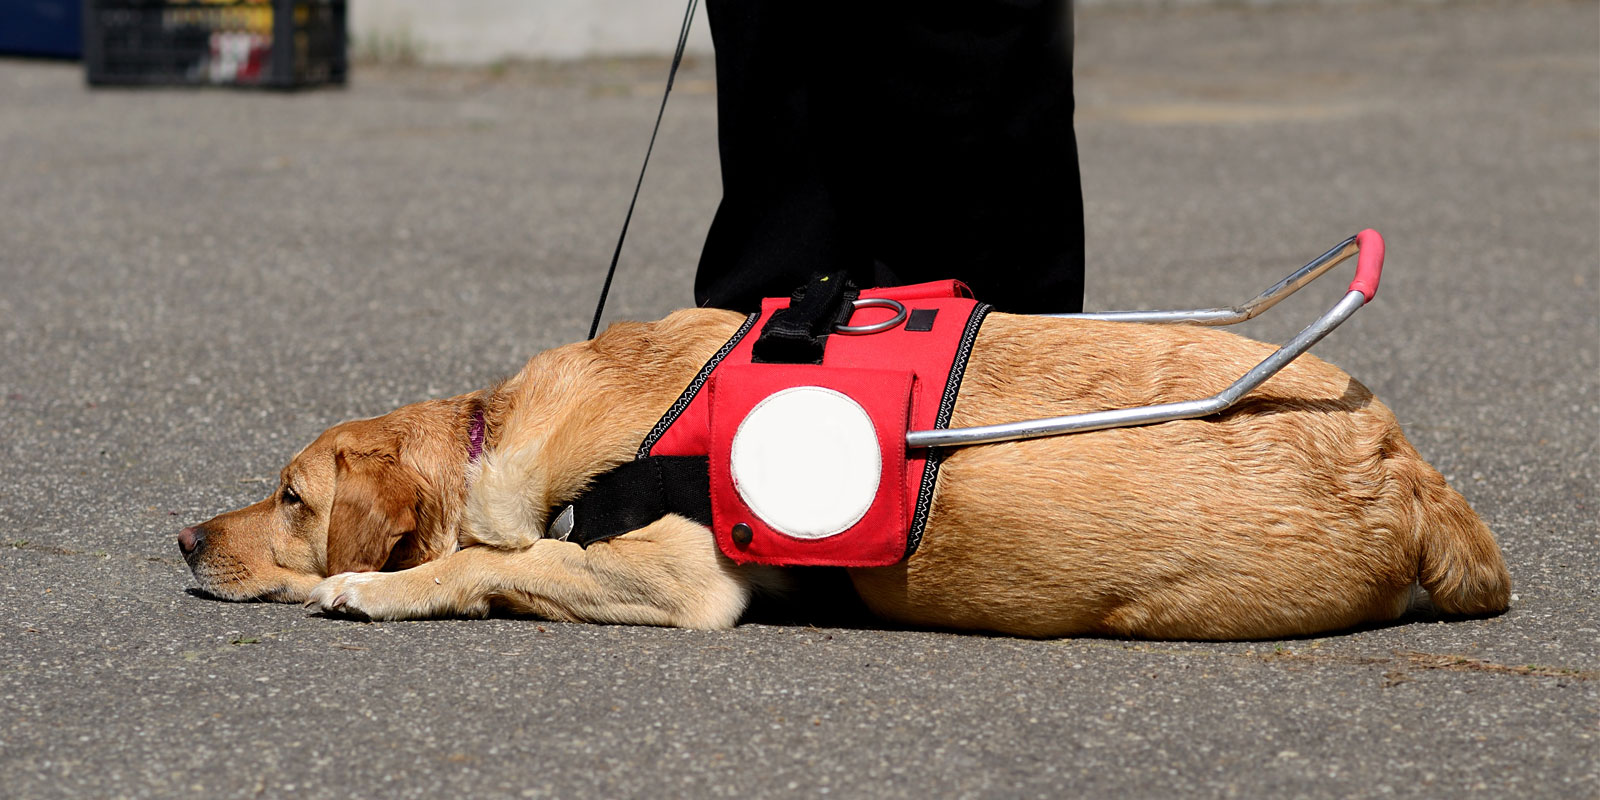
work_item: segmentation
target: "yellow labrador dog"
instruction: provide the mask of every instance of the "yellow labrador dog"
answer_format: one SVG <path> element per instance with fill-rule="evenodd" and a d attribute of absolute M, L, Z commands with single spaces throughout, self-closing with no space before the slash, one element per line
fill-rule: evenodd
<path fill-rule="evenodd" d="M 941 468 L 923 541 L 900 565 L 849 570 L 855 589 L 871 611 L 895 623 L 1042 637 L 1087 634 L 1190 639 L 1282 638 L 1400 617 L 1419 583 L 1442 613 L 1477 615 L 1505 610 L 1511 582 L 1492 534 L 1464 500 L 1408 443 L 1390 410 L 1342 370 L 1303 355 L 1227 412 L 1204 419 L 952 449 Z M 673 514 L 589 548 L 545 536 L 550 510 L 580 495 L 593 478 L 633 458 L 640 441 L 745 318 L 733 312 L 697 308 L 655 322 L 615 324 L 596 339 L 537 354 L 515 377 L 484 391 L 410 405 L 380 417 L 335 425 L 293 457 L 271 498 L 181 531 L 178 543 L 203 590 L 219 598 L 305 602 L 314 609 L 379 620 L 514 613 L 559 620 L 717 628 L 735 625 L 755 592 L 782 583 L 780 568 L 738 565 L 726 558 L 703 525 Z M 961 427 L 1191 399 L 1216 393 L 1272 351 L 1266 345 L 1215 329 L 992 314 L 983 322 L 949 425 Z M 481 433 L 482 457 L 469 458 Z"/>

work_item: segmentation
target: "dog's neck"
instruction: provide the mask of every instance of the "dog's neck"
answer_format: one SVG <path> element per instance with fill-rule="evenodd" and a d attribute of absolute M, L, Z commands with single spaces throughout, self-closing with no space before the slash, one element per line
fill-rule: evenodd
<path fill-rule="evenodd" d="M 466 395 L 455 399 L 464 402 L 464 407 L 457 406 L 457 430 L 464 433 L 464 458 L 456 463 L 463 465 L 452 477 L 439 476 L 444 479 L 437 484 L 445 495 L 453 495 L 453 499 L 442 500 L 447 508 L 459 509 L 463 506 L 475 480 L 481 472 L 484 453 L 489 445 L 491 420 L 487 406 L 493 391 Z M 459 550 L 461 523 L 458 513 L 449 518 L 448 529 L 452 531 L 447 548 L 440 556 Z M 460 459 L 463 450 L 457 450 Z"/>
<path fill-rule="evenodd" d="M 470 418 L 468 430 L 468 465 L 475 464 L 482 454 L 484 445 L 486 424 L 485 423 L 484 411 L 480 403 L 474 410 Z"/>

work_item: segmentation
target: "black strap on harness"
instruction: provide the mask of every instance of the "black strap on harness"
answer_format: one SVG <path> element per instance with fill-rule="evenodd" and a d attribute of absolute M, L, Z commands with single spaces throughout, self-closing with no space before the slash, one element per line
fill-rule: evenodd
<path fill-rule="evenodd" d="M 709 476 L 709 458 L 704 456 L 651 456 L 624 463 L 615 469 L 596 478 L 581 498 L 572 504 L 573 524 L 571 531 L 561 538 L 584 547 L 645 527 L 668 514 L 676 514 L 709 526 L 712 521 Z"/>
<path fill-rule="evenodd" d="M 827 339 L 836 326 L 848 324 L 859 292 L 844 272 L 814 275 L 808 284 L 794 292 L 787 308 L 776 311 L 763 327 L 752 351 L 752 363 L 821 364 Z"/>

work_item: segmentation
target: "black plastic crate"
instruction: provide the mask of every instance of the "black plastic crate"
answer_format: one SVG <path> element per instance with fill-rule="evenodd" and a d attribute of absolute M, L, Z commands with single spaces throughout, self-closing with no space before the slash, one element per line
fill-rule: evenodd
<path fill-rule="evenodd" d="M 347 71 L 346 0 L 84 0 L 84 55 L 87 79 L 91 85 L 203 85 L 286 88 L 345 83 Z"/>

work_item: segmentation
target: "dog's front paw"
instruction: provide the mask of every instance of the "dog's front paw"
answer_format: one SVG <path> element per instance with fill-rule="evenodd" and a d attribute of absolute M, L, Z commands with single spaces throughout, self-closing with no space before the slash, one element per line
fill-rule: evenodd
<path fill-rule="evenodd" d="M 327 578 L 312 589 L 305 605 L 315 613 L 346 616 L 373 621 L 423 619 L 456 616 L 483 616 L 489 611 L 486 600 L 462 589 L 463 584 L 445 575 L 443 579 L 429 564 L 397 572 L 379 572 L 343 573 Z"/>
<path fill-rule="evenodd" d="M 313 588 L 304 606 L 314 612 L 343 615 L 368 619 L 383 618 L 373 598 L 381 594 L 381 589 L 376 584 L 386 577 L 383 573 L 369 572 L 364 573 L 346 572 L 329 577 Z"/>

